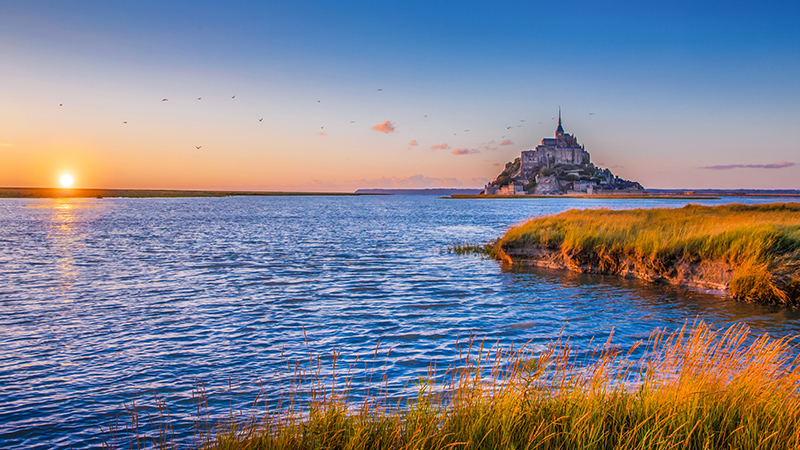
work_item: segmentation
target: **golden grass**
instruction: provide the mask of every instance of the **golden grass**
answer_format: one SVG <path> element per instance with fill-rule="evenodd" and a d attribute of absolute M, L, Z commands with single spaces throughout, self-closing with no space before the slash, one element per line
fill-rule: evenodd
<path fill-rule="evenodd" d="M 762 205 L 731 204 L 714 207 L 691 205 L 678 209 L 592 210 L 572 210 L 556 215 L 533 219 L 510 229 L 495 245 L 495 254 L 502 257 L 516 250 L 543 248 L 559 251 L 568 258 L 580 263 L 592 263 L 603 271 L 614 273 L 624 260 L 637 262 L 649 268 L 668 273 L 681 263 L 716 262 L 730 265 L 734 271 L 728 289 L 732 296 L 746 300 L 797 304 L 800 293 L 800 273 L 797 268 L 800 257 L 800 203 L 774 203 Z"/>
<path fill-rule="evenodd" d="M 746 327 L 738 325 L 718 332 L 701 323 L 669 334 L 662 330 L 655 330 L 647 341 L 638 343 L 625 352 L 607 342 L 582 359 L 569 341 L 560 339 L 538 352 L 526 345 L 518 349 L 486 345 L 473 339 L 461 347 L 459 361 L 439 377 L 433 364 L 428 377 L 418 379 L 418 397 L 395 406 L 371 398 L 357 405 L 347 400 L 352 374 L 322 376 L 317 359 L 307 371 L 296 369 L 299 379 L 312 380 L 317 387 L 307 406 L 266 404 L 264 414 L 248 421 L 232 420 L 207 430 L 197 445 L 206 449 L 443 449 L 800 449 L 800 372 L 792 338 L 754 337 Z M 174 443 L 160 435 L 150 440 L 137 438 L 135 444 L 174 449 Z M 332 359 L 335 370 L 338 353 Z"/>

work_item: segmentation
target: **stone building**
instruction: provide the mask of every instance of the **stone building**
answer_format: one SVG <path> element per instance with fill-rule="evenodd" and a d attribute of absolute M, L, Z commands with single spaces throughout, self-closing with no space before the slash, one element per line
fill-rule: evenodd
<path fill-rule="evenodd" d="M 534 172 L 543 166 L 548 167 L 555 164 L 575 164 L 582 165 L 590 163 L 590 155 L 577 140 L 576 137 L 564 132 L 561 119 L 561 112 L 559 109 L 559 115 L 558 126 L 556 130 L 554 138 L 544 138 L 541 143 L 534 149 L 521 152 L 521 175 L 523 179 L 529 179 Z"/>

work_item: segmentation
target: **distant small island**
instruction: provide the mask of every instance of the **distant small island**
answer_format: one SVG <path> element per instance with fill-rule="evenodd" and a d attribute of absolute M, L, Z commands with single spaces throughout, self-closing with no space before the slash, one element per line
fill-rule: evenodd
<path fill-rule="evenodd" d="M 548 195 L 575 194 L 579 195 L 608 194 L 643 193 L 644 189 L 640 183 L 623 179 L 615 175 L 608 169 L 597 167 L 592 163 L 590 155 L 578 141 L 576 137 L 565 132 L 562 125 L 560 109 L 558 123 L 554 138 L 544 138 L 535 149 L 522 151 L 520 157 L 506 164 L 504 169 L 495 180 L 486 185 L 482 194 L 487 196 Z"/>

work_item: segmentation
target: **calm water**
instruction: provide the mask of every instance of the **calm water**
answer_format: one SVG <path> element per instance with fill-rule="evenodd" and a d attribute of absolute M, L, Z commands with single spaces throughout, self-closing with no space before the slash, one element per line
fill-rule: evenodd
<path fill-rule="evenodd" d="M 562 330 L 577 346 L 585 346 L 593 335 L 604 341 L 614 327 L 614 342 L 624 347 L 647 336 L 656 327 L 676 328 L 699 317 L 717 326 L 745 321 L 757 331 L 779 335 L 800 333 L 800 313 L 786 308 L 738 303 L 727 299 L 615 278 L 544 271 L 505 274 L 495 261 L 443 253 L 441 248 L 457 242 L 484 242 L 500 236 L 506 227 L 526 218 L 573 208 L 683 206 L 686 201 L 572 200 L 447 200 L 429 196 L 327 197 L 179 199 L 0 200 L 0 448 L 80 448 L 100 446 L 107 423 L 124 413 L 126 403 L 152 404 L 153 392 L 167 401 L 178 438 L 191 437 L 192 391 L 198 378 L 205 382 L 212 414 L 247 409 L 263 386 L 268 400 L 275 401 L 288 383 L 284 358 L 306 358 L 309 351 L 327 356 L 341 349 L 343 361 L 371 358 L 380 339 L 377 367 L 389 375 L 391 391 L 402 395 L 404 382 L 426 372 L 431 361 L 452 361 L 456 336 L 478 335 L 503 344 L 546 343 Z M 716 204 L 741 199 L 694 202 Z M 362 389 L 368 380 L 360 379 L 354 386 Z M 307 333 L 309 349 L 304 344 L 303 325 Z"/>

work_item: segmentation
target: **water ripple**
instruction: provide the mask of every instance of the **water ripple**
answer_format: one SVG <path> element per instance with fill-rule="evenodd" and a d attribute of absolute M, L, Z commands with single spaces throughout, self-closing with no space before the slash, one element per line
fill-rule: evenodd
<path fill-rule="evenodd" d="M 681 206 L 686 202 L 572 199 L 515 201 L 475 200 L 451 201 L 429 196 L 329 197 L 181 199 L 0 200 L 0 448 L 90 448 L 101 444 L 99 428 L 118 418 L 133 401 L 145 405 L 156 394 L 168 402 L 179 440 L 191 436 L 197 379 L 204 382 L 211 412 L 225 415 L 231 406 L 247 411 L 258 392 L 275 403 L 295 381 L 292 364 L 308 363 L 311 353 L 330 364 L 335 348 L 344 366 L 353 371 L 353 398 L 387 389 L 390 396 L 409 395 L 417 376 L 426 374 L 432 362 L 444 368 L 457 358 L 456 338 L 462 343 L 472 336 L 507 345 L 543 345 L 563 332 L 578 348 L 615 332 L 615 342 L 623 347 L 648 336 L 655 327 L 676 328 L 699 317 L 717 326 L 743 321 L 759 332 L 779 335 L 799 332 L 799 312 L 785 308 L 747 304 L 633 280 L 539 270 L 504 274 L 495 261 L 442 253 L 441 249 L 456 242 L 486 242 L 502 234 L 508 225 L 532 217 L 578 207 L 626 207 Z"/>

